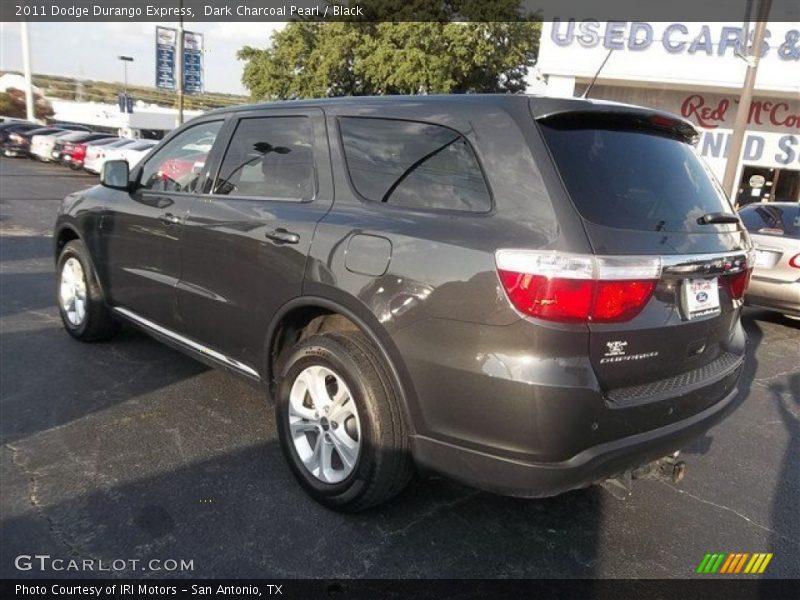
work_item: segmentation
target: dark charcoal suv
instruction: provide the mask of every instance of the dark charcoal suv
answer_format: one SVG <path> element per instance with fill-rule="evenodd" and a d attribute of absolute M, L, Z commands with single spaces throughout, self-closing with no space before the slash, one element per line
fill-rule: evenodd
<path fill-rule="evenodd" d="M 472 95 L 468 96 L 356 98 L 265 104 L 210 112 L 173 132 L 131 172 L 123 161 L 106 162 L 101 185 L 65 198 L 55 228 L 60 310 L 67 333 L 85 342 L 109 338 L 124 320 L 196 357 L 248 379 L 274 399 L 281 444 L 295 476 L 309 493 L 327 506 L 352 512 L 382 502 L 403 489 L 416 464 L 495 492 L 528 497 L 552 495 L 631 472 L 640 474 L 718 421 L 733 403 L 746 346 L 739 313 L 750 270 L 748 235 L 692 146 L 697 132 L 686 121 L 650 109 L 576 99 Z"/>

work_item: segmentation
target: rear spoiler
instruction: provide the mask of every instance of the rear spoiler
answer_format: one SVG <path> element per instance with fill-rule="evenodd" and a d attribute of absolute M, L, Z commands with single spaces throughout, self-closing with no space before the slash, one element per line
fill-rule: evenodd
<path fill-rule="evenodd" d="M 671 137 L 690 144 L 695 144 L 699 139 L 699 131 L 688 121 L 670 113 L 631 105 L 583 100 L 536 99 L 531 105 L 531 111 L 537 122 L 560 128 L 585 128 L 626 129 L 650 132 Z"/>

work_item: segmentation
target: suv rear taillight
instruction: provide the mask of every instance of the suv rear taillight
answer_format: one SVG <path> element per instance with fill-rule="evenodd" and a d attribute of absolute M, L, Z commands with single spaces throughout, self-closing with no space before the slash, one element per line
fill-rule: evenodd
<path fill-rule="evenodd" d="M 737 300 L 742 298 L 749 283 L 752 271 L 751 267 L 737 273 L 722 276 L 724 283 L 727 284 L 728 291 L 732 299 L 737 299 Z"/>
<path fill-rule="evenodd" d="M 540 319 L 563 322 L 618 322 L 630 320 L 640 313 L 651 297 L 661 273 L 661 261 L 659 257 L 632 256 L 628 257 L 583 255 L 557 252 L 503 249 L 496 252 L 496 264 L 500 280 L 510 301 L 521 312 Z"/>
<path fill-rule="evenodd" d="M 789 261 L 788 265 L 794 268 L 800 268 L 800 254 L 796 254 L 796 255 L 792 257 Z"/>

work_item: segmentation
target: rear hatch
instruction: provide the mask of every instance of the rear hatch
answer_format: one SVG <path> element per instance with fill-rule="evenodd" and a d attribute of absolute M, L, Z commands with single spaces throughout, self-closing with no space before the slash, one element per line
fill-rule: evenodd
<path fill-rule="evenodd" d="M 581 218 L 595 257 L 594 277 L 613 281 L 601 299 L 595 291 L 595 302 L 609 308 L 606 319 L 601 306 L 588 320 L 591 362 L 608 397 L 623 404 L 706 379 L 725 372 L 740 359 L 741 349 L 729 347 L 737 326 L 743 292 L 750 274 L 746 259 L 750 241 L 724 193 L 693 147 L 696 132 L 689 123 L 662 113 L 613 106 L 602 110 L 569 110 L 536 119 L 568 197 Z"/>

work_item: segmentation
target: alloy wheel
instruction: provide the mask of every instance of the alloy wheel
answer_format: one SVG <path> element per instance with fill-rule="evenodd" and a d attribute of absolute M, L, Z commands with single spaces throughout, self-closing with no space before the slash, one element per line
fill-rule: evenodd
<path fill-rule="evenodd" d="M 64 262 L 61 272 L 61 280 L 59 292 L 59 299 L 62 310 L 71 326 L 76 327 L 81 325 L 86 318 L 87 310 L 87 304 L 86 283 L 84 271 L 79 260 L 71 256 Z"/>
<path fill-rule="evenodd" d="M 315 365 L 306 368 L 297 375 L 290 392 L 288 416 L 292 442 L 299 458 L 307 470 L 321 482 L 332 484 L 341 482 L 353 472 L 361 450 L 361 426 L 356 405 L 349 388 L 341 377 L 329 368 L 319 365 Z"/>

